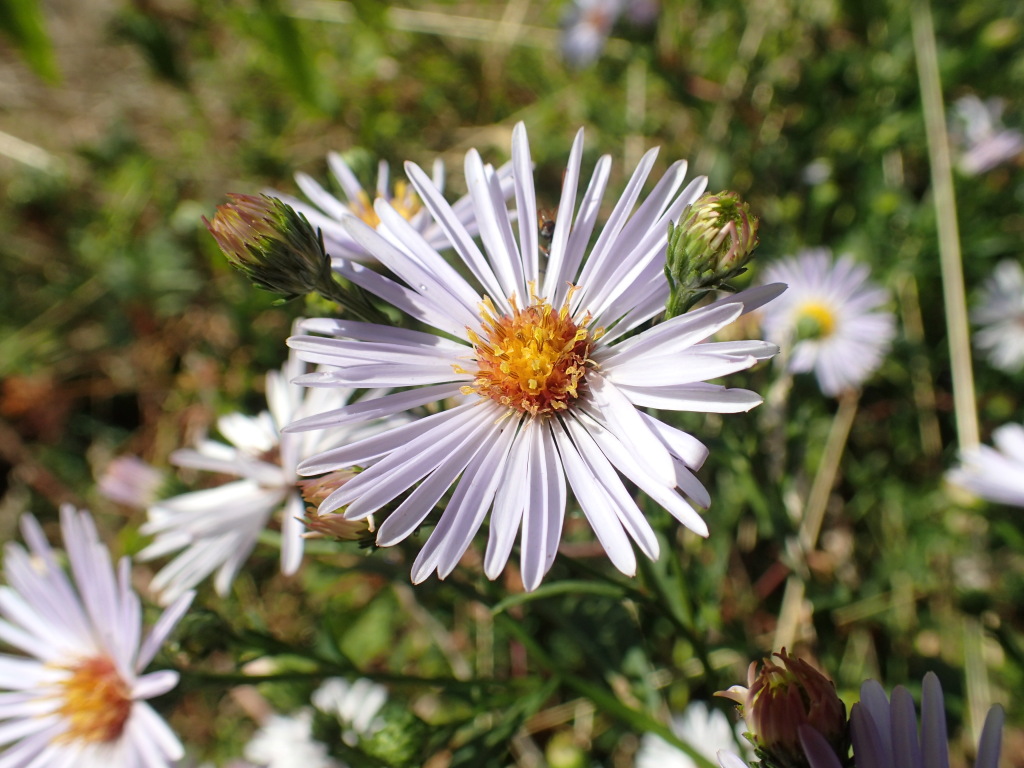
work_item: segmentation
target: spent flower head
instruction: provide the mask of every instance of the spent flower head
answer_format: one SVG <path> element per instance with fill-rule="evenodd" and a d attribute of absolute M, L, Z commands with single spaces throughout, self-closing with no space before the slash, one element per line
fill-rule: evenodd
<path fill-rule="evenodd" d="M 666 308 L 666 318 L 674 317 L 688 310 L 713 289 L 724 287 L 726 283 L 743 273 L 758 243 L 758 219 L 750 213 L 748 205 L 735 193 L 723 191 L 716 194 L 705 193 L 691 206 L 675 226 L 670 225 L 665 273 L 670 285 L 670 295 Z"/>
<path fill-rule="evenodd" d="M 768 768 L 804 768 L 808 765 L 801 742 L 800 727 L 810 727 L 822 735 L 838 755 L 845 755 L 848 743 L 846 710 L 831 681 L 804 660 L 791 657 L 784 649 L 774 655 L 780 663 L 765 658 L 759 671 L 755 661 L 749 666 L 747 687 L 737 685 L 717 694 L 733 700 L 740 706 L 741 714 L 749 729 L 749 737 L 755 745 L 758 756 Z"/>

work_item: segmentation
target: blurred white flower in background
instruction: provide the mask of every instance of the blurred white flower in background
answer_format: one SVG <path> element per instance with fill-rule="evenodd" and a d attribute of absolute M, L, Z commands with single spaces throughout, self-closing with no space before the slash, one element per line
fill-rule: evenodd
<path fill-rule="evenodd" d="M 954 125 L 951 133 L 960 146 L 961 152 L 958 161 L 959 170 L 968 175 L 981 174 L 1017 157 L 1024 149 L 1024 134 L 1016 130 L 1005 129 L 1000 122 L 1005 103 L 1000 99 L 990 99 L 984 102 L 975 95 L 971 94 L 957 99 L 953 106 Z"/>
<path fill-rule="evenodd" d="M 845 255 L 834 261 L 828 249 L 814 248 L 771 264 L 765 271 L 762 283 L 787 283 L 788 291 L 761 310 L 762 327 L 766 338 L 782 347 L 788 369 L 795 373 L 814 371 L 823 394 L 834 397 L 846 390 L 859 388 L 881 365 L 895 335 L 895 315 L 879 308 L 889 300 L 888 292 L 870 282 L 868 266 L 855 263 L 853 256 Z"/>
<path fill-rule="evenodd" d="M 329 678 L 312 694 L 312 704 L 323 713 L 335 717 L 344 729 L 341 738 L 350 746 L 355 746 L 359 738 L 371 735 L 381 727 L 382 723 L 377 716 L 388 697 L 387 688 L 364 678 L 351 682 L 341 678 Z"/>
<path fill-rule="evenodd" d="M 745 728 L 742 720 L 735 725 L 731 724 L 727 715 L 720 710 L 711 708 L 703 701 L 694 701 L 689 704 L 680 715 L 673 715 L 670 723 L 671 731 L 683 741 L 691 745 L 704 756 L 713 761 L 720 752 L 734 753 L 747 743 L 741 734 Z M 642 737 L 635 761 L 636 768 L 696 768 L 696 763 L 691 757 L 655 734 L 646 732 Z M 746 764 L 741 760 L 739 764 L 746 768 Z"/>
<path fill-rule="evenodd" d="M 947 476 L 949 481 L 987 500 L 1024 508 L 1024 426 L 1017 424 L 1007 424 L 995 429 L 992 436 L 994 447 L 983 445 L 961 451 L 960 464 L 949 472 Z"/>
<path fill-rule="evenodd" d="M 1008 373 L 1014 373 L 1024 368 L 1024 269 L 1018 261 L 1004 260 L 999 263 L 983 285 L 971 313 L 971 321 L 979 327 L 973 338 L 975 346 L 983 352 L 991 365 Z"/>
<path fill-rule="evenodd" d="M 563 17 L 561 49 L 563 58 L 571 67 L 582 67 L 589 65 L 599 57 L 612 28 L 623 10 L 623 0 L 574 0 Z"/>
<path fill-rule="evenodd" d="M 281 371 L 268 372 L 266 379 L 267 410 L 254 417 L 235 412 L 221 417 L 216 424 L 227 443 L 204 439 L 196 449 L 177 450 L 171 457 L 173 464 L 239 478 L 208 489 L 190 492 L 154 503 L 140 532 L 156 538 L 136 556 L 141 560 L 152 560 L 174 552 L 180 553 L 156 574 L 151 586 L 164 604 L 217 571 L 214 586 L 220 596 L 226 595 L 234 579 L 274 515 L 278 514 L 281 527 L 281 572 L 288 576 L 297 571 L 303 555 L 305 506 L 296 469 L 301 461 L 332 447 L 365 437 L 388 425 L 370 420 L 359 426 L 327 432 L 291 434 L 280 431 L 293 420 L 346 405 L 354 390 L 349 388 L 311 389 L 291 383 L 293 379 L 307 371 L 307 366 L 293 353 Z M 334 487 L 342 480 L 336 476 Z"/>
<path fill-rule="evenodd" d="M 271 714 L 244 749 L 244 757 L 262 768 L 344 768 L 344 764 L 329 757 L 326 745 L 314 739 L 312 734 L 313 712 L 309 709 L 302 709 L 290 715 Z"/>

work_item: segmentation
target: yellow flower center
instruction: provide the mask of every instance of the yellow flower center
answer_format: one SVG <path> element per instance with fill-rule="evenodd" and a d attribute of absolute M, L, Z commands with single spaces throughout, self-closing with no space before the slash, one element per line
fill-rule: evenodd
<path fill-rule="evenodd" d="M 594 364 L 589 358 L 591 346 L 604 333 L 602 328 L 590 330 L 586 327 L 591 319 L 589 313 L 577 323 L 570 315 L 569 306 L 572 290 L 561 308 L 556 310 L 544 299 L 534 295 L 531 287 L 531 306 L 519 309 L 514 296 L 510 298 L 512 314 L 499 316 L 490 300 L 485 298 L 480 310 L 482 325 L 479 333 L 467 329 L 476 354 L 477 368 L 473 385 L 461 388 L 464 394 L 474 393 L 491 398 L 502 405 L 536 416 L 566 410 L 581 393 L 587 369 Z M 465 369 L 455 368 L 465 374 Z"/>
<path fill-rule="evenodd" d="M 59 683 L 63 688 L 63 703 L 58 711 L 68 722 L 68 727 L 64 735 L 68 740 L 91 742 L 109 742 L 120 737 L 131 711 L 133 701 L 129 687 L 121 678 L 111 660 L 102 655 L 84 660 L 68 668 L 72 675 Z"/>
<path fill-rule="evenodd" d="M 830 336 L 835 331 L 836 319 L 834 312 L 827 306 L 818 302 L 811 301 L 805 303 L 798 308 L 797 314 L 796 331 L 798 339 L 818 339 Z"/>
<path fill-rule="evenodd" d="M 393 195 L 388 201 L 401 216 L 407 220 L 411 220 L 422 208 L 422 203 L 409 184 L 405 181 L 400 180 L 395 182 L 393 189 Z M 373 202 L 365 192 L 361 191 L 358 200 L 350 201 L 350 208 L 355 215 L 371 227 L 376 228 L 380 223 L 380 219 L 373 207 Z"/>

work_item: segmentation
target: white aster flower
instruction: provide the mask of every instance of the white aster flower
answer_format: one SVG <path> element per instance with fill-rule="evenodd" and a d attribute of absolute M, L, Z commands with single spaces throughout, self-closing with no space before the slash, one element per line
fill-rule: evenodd
<path fill-rule="evenodd" d="M 347 440 L 356 440 L 377 429 L 373 424 L 358 425 L 354 430 L 339 430 L 328 433 L 282 434 L 282 427 L 295 419 L 344 405 L 352 393 L 352 389 L 310 390 L 290 382 L 308 369 L 293 353 L 282 370 L 266 374 L 267 410 L 254 417 L 237 413 L 221 416 L 216 425 L 228 444 L 204 439 L 195 450 L 178 450 L 170 456 L 175 465 L 226 474 L 240 479 L 225 484 L 159 501 L 148 510 L 148 519 L 140 531 L 156 537 L 137 557 L 146 561 L 175 552 L 181 552 L 156 574 L 151 586 L 167 603 L 217 570 L 214 585 L 217 593 L 223 597 L 273 515 L 278 512 L 281 526 L 281 570 L 286 576 L 295 573 L 302 560 L 305 508 L 296 468 L 299 462 Z"/>
<path fill-rule="evenodd" d="M 981 174 L 1017 157 L 1024 149 L 1024 135 L 1020 131 L 1004 129 L 1001 120 L 1004 104 L 1001 99 L 990 99 L 984 102 L 975 95 L 971 94 L 960 98 L 954 104 L 954 113 L 956 124 L 952 133 L 959 141 L 961 152 L 957 165 L 967 175 Z"/>
<path fill-rule="evenodd" d="M 895 336 L 895 316 L 878 308 L 888 300 L 887 292 L 868 281 L 868 267 L 857 264 L 850 255 L 841 256 L 835 263 L 826 248 L 807 249 L 796 256 L 772 264 L 765 272 L 764 283 L 782 282 L 789 286 L 786 294 L 762 311 L 762 328 L 768 339 L 778 344 L 786 351 L 789 370 L 796 373 L 814 371 L 821 389 L 827 396 L 836 396 L 845 390 L 858 388 L 879 367 Z"/>
<path fill-rule="evenodd" d="M 275 191 L 273 195 L 281 199 L 307 218 L 312 226 L 322 231 L 326 250 L 335 264 L 341 259 L 360 261 L 372 260 L 372 255 L 346 231 L 343 222 L 353 216 L 376 228 L 381 221 L 375 210 L 376 200 L 384 200 L 425 238 L 434 250 L 443 250 L 451 246 L 443 229 L 437 225 L 407 182 L 400 179 L 391 185 L 389 164 L 382 160 L 378 166 L 377 186 L 373 198 L 362 186 L 340 154 L 332 152 L 328 156 L 329 167 L 345 198 L 340 200 L 328 191 L 308 174 L 298 173 L 295 177 L 297 184 L 313 205 Z M 475 222 L 469 197 L 463 197 L 451 206 L 463 225 L 472 234 L 476 234 Z M 432 179 L 435 186 L 443 192 L 445 183 L 444 163 L 439 159 L 434 162 Z M 498 171 L 505 197 L 511 192 L 510 168 L 506 166 Z"/>
<path fill-rule="evenodd" d="M 681 715 L 673 715 L 670 726 L 673 733 L 710 760 L 737 748 L 742 742 L 742 722 L 735 728 L 729 721 L 728 717 L 720 710 L 709 708 L 705 702 L 695 701 L 688 705 Z M 691 757 L 655 734 L 646 732 L 642 738 L 635 760 L 635 768 L 696 768 L 696 763 Z M 747 767 L 741 760 L 740 765 Z"/>
<path fill-rule="evenodd" d="M 900 685 L 893 690 L 891 700 L 887 699 L 883 688 L 877 681 L 869 680 L 862 685 L 860 702 L 853 706 L 849 717 L 855 768 L 950 768 L 943 692 L 937 676 L 930 671 L 923 678 L 920 729 L 912 695 Z M 978 749 L 975 768 L 998 768 L 1004 715 L 1003 710 L 997 706 L 988 711 Z M 837 760 L 832 764 L 821 762 L 812 764 L 812 768 L 840 768 Z"/>
<path fill-rule="evenodd" d="M 613 27 L 623 10 L 623 0 L 573 0 L 563 19 L 561 45 L 562 56 L 569 65 L 575 67 L 583 67 L 589 65 L 598 58 Z"/>
<path fill-rule="evenodd" d="M 993 273 L 985 282 L 971 315 L 972 322 L 981 327 L 974 335 L 975 346 L 986 353 L 987 359 L 994 367 L 1009 373 L 1014 373 L 1024 368 L 1024 269 L 1017 261 L 1005 260 L 997 265 Z"/>
<path fill-rule="evenodd" d="M 387 699 L 387 688 L 363 677 L 351 683 L 343 678 L 329 678 L 313 693 L 311 701 L 318 710 L 337 719 L 344 728 L 342 739 L 350 746 L 354 746 L 358 741 L 359 737 L 371 735 L 378 730 L 383 724 L 377 716 Z"/>
<path fill-rule="evenodd" d="M 994 447 L 982 445 L 961 452 L 961 464 L 948 473 L 949 481 L 970 491 L 987 500 L 1024 508 L 1024 425 L 1007 424 L 995 429 L 992 436 Z"/>
<path fill-rule="evenodd" d="M 312 737 L 313 712 L 308 709 L 303 709 L 289 716 L 272 714 L 244 749 L 244 757 L 262 768 L 342 768 L 342 764 L 329 757 L 326 745 Z"/>
<path fill-rule="evenodd" d="M 485 249 L 480 250 L 421 168 L 408 163 L 407 174 L 424 204 L 449 236 L 469 278 L 448 263 L 389 205 L 376 205 L 383 224 L 377 231 L 354 219 L 347 222 L 350 234 L 403 282 L 399 283 L 354 263 L 341 269 L 345 277 L 439 332 L 431 333 L 365 323 L 319 319 L 305 322 L 304 329 L 336 337 L 299 336 L 288 340 L 304 359 L 333 367 L 300 379 L 310 386 L 408 387 L 402 391 L 300 421 L 289 429 L 331 429 L 450 399 L 455 406 L 301 463 L 300 471 L 312 474 L 355 466 L 368 467 L 322 503 L 321 514 L 345 508 L 344 518 L 358 521 L 411 490 L 378 529 L 377 544 L 390 547 L 418 529 L 450 486 L 456 486 L 446 509 L 414 563 L 411 578 L 417 583 L 436 570 L 442 578 L 452 571 L 490 510 L 490 533 L 483 569 L 492 580 L 504 569 L 518 529 L 522 527 L 521 566 L 525 588 L 534 589 L 552 565 L 559 543 L 569 487 L 615 566 L 628 575 L 636 570 L 631 538 L 648 557 L 658 558 L 657 538 L 618 474 L 624 475 L 693 531 L 707 536 L 707 528 L 694 506 L 706 507 L 711 499 L 694 474 L 708 452 L 695 438 L 647 415 L 640 407 L 715 412 L 743 412 L 762 402 L 757 393 L 706 383 L 772 356 L 778 348 L 762 341 L 705 342 L 713 333 L 780 293 L 778 285 L 743 293 L 662 323 L 625 340 L 625 335 L 662 312 L 669 292 L 664 274 L 667 228 L 703 190 L 706 179 L 697 179 L 680 192 L 686 163 L 674 163 L 644 201 L 636 207 L 658 151 L 646 153 L 588 254 L 609 172 L 610 158 L 601 157 L 580 205 L 576 206 L 582 151 L 582 130 L 573 145 L 554 228 L 542 262 L 535 222 L 536 199 L 527 133 L 520 123 L 512 134 L 518 241 L 494 173 L 473 149 L 466 156 L 466 178 Z"/>
<path fill-rule="evenodd" d="M 26 656 L 0 654 L 0 763 L 5 768 L 166 768 L 176 763 L 184 754 L 180 741 L 146 701 L 175 687 L 179 675 L 171 670 L 142 674 L 188 607 L 194 595 L 186 593 L 167 610 L 144 639 L 140 601 L 132 589 L 129 558 L 121 558 L 116 573 L 89 514 L 64 506 L 60 513 L 62 534 L 71 572 L 71 579 L 61 568 L 38 523 L 29 515 L 22 516 L 21 527 L 29 552 L 14 542 L 5 546 L 4 570 L 7 586 L 0 587 L 0 639 Z"/>

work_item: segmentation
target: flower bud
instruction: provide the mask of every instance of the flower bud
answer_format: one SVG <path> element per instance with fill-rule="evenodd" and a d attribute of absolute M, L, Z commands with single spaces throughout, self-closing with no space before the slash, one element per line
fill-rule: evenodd
<path fill-rule="evenodd" d="M 821 734 L 841 759 L 845 758 L 849 743 L 845 706 L 836 693 L 834 684 L 805 661 L 790 657 L 784 649 L 774 655 L 782 662 L 778 665 L 771 659 L 765 659 L 759 673 L 756 661 L 749 667 L 747 687 L 735 686 L 717 694 L 736 701 L 749 730 L 748 736 L 755 745 L 758 757 L 768 766 L 775 768 L 807 768 L 808 762 L 801 745 L 799 733 L 801 726 L 808 726 Z"/>
<path fill-rule="evenodd" d="M 287 300 L 319 291 L 332 283 L 330 259 L 326 253 L 320 236 L 303 216 L 282 201 L 266 195 L 228 194 L 229 203 L 219 206 L 212 222 L 204 218 L 204 222 L 231 264 L 244 273 L 259 288 L 282 295 Z"/>
<path fill-rule="evenodd" d="M 749 206 L 734 193 L 724 191 L 716 194 L 706 193 L 688 208 L 678 224 L 670 226 L 665 273 L 670 285 L 670 298 L 667 304 L 666 317 L 671 318 L 686 311 L 711 290 L 725 286 L 726 282 L 743 273 L 757 243 L 758 219 L 750 214 Z"/>
<path fill-rule="evenodd" d="M 375 529 L 372 516 L 359 520 L 348 520 L 341 514 L 320 514 L 314 509 L 310 508 L 307 512 L 303 522 L 310 531 L 303 536 L 314 538 L 320 536 L 346 541 L 372 541 L 371 535 Z"/>

